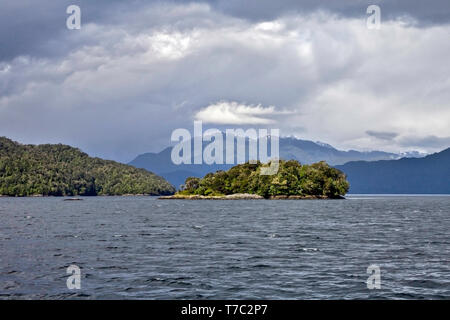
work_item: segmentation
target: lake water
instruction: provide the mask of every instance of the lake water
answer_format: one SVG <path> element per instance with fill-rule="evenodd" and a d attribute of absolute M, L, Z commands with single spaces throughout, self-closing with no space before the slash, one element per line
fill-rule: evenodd
<path fill-rule="evenodd" d="M 61 198 L 0 198 L 0 298 L 52 299 L 69 298 L 108 299 L 112 298 L 181 299 L 369 299 L 391 298 L 400 299 L 424 298 L 429 299 L 450 299 L 450 196 L 359 196 L 353 195 L 347 200 L 290 200 L 268 201 L 263 200 L 209 201 L 158 200 L 153 197 L 100 197 L 86 198 L 82 201 L 65 201 Z M 81 267 L 81 290 L 69 290 L 66 285 L 68 266 L 73 264 Z M 381 289 L 368 290 L 366 282 L 368 265 L 379 265 L 381 272 Z"/>

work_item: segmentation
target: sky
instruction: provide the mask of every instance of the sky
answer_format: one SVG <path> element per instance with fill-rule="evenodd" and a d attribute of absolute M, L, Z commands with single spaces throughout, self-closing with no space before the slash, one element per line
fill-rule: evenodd
<path fill-rule="evenodd" d="M 281 135 L 328 143 L 339 149 L 436 152 L 450 147 L 450 2 L 446 0 L 423 1 L 419 0 L 363 1 L 290 0 L 284 1 L 258 0 L 168 1 L 133 1 L 0 0 L 0 135 L 24 143 L 61 143 L 73 145 L 92 155 L 125 162 L 144 152 L 157 152 L 169 145 L 172 131 L 180 127 L 193 131 L 193 121 L 202 120 L 205 128 L 279 128 Z M 81 10 L 81 29 L 69 30 L 66 25 L 68 5 L 78 5 Z M 381 10 L 380 29 L 367 28 L 368 5 L 378 5 Z"/>

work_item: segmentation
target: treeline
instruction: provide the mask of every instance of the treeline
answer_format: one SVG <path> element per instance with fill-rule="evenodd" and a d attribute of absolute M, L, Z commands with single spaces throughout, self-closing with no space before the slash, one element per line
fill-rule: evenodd
<path fill-rule="evenodd" d="M 174 187 L 162 178 L 143 169 L 139 169 L 112 161 L 90 157 L 78 149 L 65 145 L 23 145 L 6 138 L 0 136 L 0 195 L 15 196 L 30 196 L 34 195 L 55 196 L 84 196 L 138 194 L 161 195 L 171 194 L 175 191 Z"/>
<path fill-rule="evenodd" d="M 298 161 L 294 160 L 286 161 L 280 160 L 278 173 L 274 175 L 261 175 L 260 172 L 263 165 L 259 162 L 256 164 L 247 163 L 235 166 L 227 171 L 218 171 L 215 173 L 209 173 L 203 179 L 192 177 L 187 178 L 180 194 L 193 195 L 215 196 L 242 193 L 256 194 L 267 198 L 273 196 L 285 195 L 288 196 L 323 196 L 331 198 L 335 198 L 345 195 L 349 188 L 349 184 L 344 173 L 330 166 L 324 162 L 321 162 L 310 165 L 301 165 Z"/>

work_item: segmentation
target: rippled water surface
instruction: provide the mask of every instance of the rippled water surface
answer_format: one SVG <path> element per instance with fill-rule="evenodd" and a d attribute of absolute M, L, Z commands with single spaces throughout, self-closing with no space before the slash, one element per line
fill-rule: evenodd
<path fill-rule="evenodd" d="M 161 200 L 151 197 L 106 197 L 86 198 L 82 201 L 65 201 L 61 198 L 0 198 L 0 298 L 24 298 L 28 299 L 71 298 L 103 299 L 116 298 L 177 299 L 309 299 L 313 298 L 340 299 L 394 298 L 399 299 L 423 298 L 450 299 L 450 196 L 434 197 L 351 196 L 348 200 L 273 201 L 267 200 L 203 201 Z M 81 267 L 81 290 L 68 290 L 66 269 L 71 263 Z M 375 264 L 381 267 L 381 290 L 367 289 L 367 266 Z"/>

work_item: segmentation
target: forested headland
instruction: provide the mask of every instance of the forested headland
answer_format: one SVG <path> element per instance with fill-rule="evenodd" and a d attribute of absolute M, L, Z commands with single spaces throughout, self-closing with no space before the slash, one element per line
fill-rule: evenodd
<path fill-rule="evenodd" d="M 21 144 L 4 137 L 0 137 L 0 195 L 9 196 L 81 196 L 141 194 L 146 195 L 167 195 L 175 192 L 175 188 L 164 179 L 151 172 L 113 161 L 90 157 L 85 153 L 76 148 L 62 144 L 28 145 Z"/>

